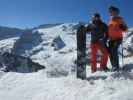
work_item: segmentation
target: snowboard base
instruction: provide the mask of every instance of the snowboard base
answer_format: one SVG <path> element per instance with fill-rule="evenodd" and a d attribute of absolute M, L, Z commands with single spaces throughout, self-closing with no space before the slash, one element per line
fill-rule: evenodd
<path fill-rule="evenodd" d="M 77 33 L 77 78 L 84 79 L 86 79 L 86 36 L 85 27 L 82 25 L 78 28 Z"/>

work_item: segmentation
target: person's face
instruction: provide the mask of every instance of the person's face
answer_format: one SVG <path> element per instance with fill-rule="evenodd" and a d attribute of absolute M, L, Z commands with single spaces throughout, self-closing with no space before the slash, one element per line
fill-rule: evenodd
<path fill-rule="evenodd" d="M 110 16 L 117 16 L 119 14 L 115 11 L 109 11 Z"/>
<path fill-rule="evenodd" d="M 99 19 L 99 17 L 94 17 L 96 16 L 92 17 L 92 21 L 98 21 Z"/>

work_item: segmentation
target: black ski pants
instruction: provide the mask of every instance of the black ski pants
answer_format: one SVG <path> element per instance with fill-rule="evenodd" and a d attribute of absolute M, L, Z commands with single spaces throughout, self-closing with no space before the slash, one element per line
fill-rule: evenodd
<path fill-rule="evenodd" d="M 118 49 L 121 43 L 122 43 L 122 39 L 118 40 L 110 40 L 109 43 L 109 49 L 108 47 L 110 57 L 110 61 L 113 69 L 119 69 L 120 65 L 119 64 L 119 56 Z"/>

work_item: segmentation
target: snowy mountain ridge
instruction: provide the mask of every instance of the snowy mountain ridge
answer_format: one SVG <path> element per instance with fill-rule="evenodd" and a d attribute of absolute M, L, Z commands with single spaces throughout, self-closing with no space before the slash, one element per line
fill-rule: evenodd
<path fill-rule="evenodd" d="M 34 29 L 24 31 L 22 35 L 21 35 L 15 39 L 13 38 L 5 39 L 1 41 L 0 42 L 0 50 L 3 51 L 10 51 L 14 53 L 15 54 L 27 57 L 29 57 L 34 61 L 42 65 L 47 67 L 49 71 L 56 74 L 64 72 L 67 73 L 72 72 L 70 71 L 75 70 L 76 51 L 76 31 L 79 25 L 79 23 L 63 23 L 61 24 L 50 24 L 42 25 L 37 28 L 32 28 Z M 132 56 L 133 52 L 132 43 L 133 36 L 132 34 L 133 30 L 129 28 L 129 32 L 125 34 L 124 43 L 123 41 L 124 55 L 125 57 Z M 91 36 L 87 35 L 87 47 L 89 51 L 89 52 L 88 56 L 90 53 L 89 45 L 90 41 L 90 37 Z M 64 65 L 64 62 L 68 62 L 66 63 Z"/>

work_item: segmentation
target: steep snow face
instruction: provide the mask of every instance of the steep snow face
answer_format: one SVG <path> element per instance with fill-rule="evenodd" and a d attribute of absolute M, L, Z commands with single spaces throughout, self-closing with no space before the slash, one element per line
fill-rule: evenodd
<path fill-rule="evenodd" d="M 48 73 L 51 75 L 62 74 L 62 72 L 66 73 L 67 74 L 71 69 L 74 63 L 74 61 L 76 58 L 76 30 L 74 29 L 77 25 L 78 24 L 74 24 L 68 23 L 70 24 L 64 24 L 50 28 L 42 29 L 38 29 L 39 33 L 43 34 L 42 35 L 42 40 L 45 40 L 42 42 L 42 46 L 44 49 L 43 51 L 39 52 L 31 57 L 33 60 L 36 59 L 36 61 L 41 62 L 39 63 L 45 64 L 42 62 L 46 61 L 47 62 L 46 65 L 48 69 Z M 62 47 L 60 49 L 59 47 L 61 46 Z M 56 42 L 55 40 L 56 38 Z M 38 58 L 40 59 L 37 59 Z M 62 44 L 62 46 L 61 45 Z"/>

